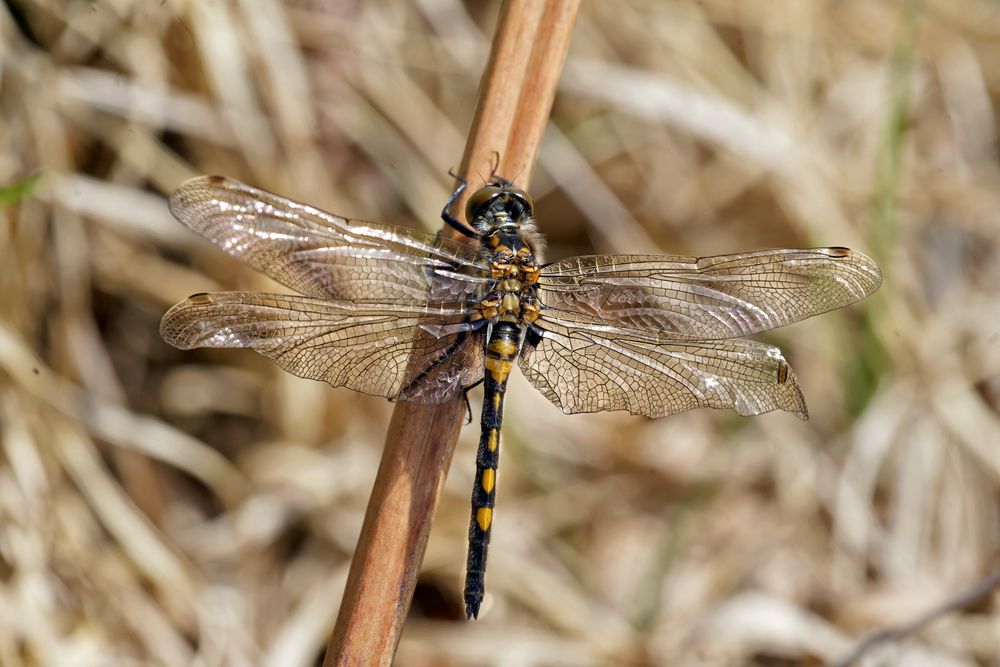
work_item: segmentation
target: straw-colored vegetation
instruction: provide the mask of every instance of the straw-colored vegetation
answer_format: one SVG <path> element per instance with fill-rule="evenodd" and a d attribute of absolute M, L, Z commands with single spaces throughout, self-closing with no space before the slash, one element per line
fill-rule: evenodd
<path fill-rule="evenodd" d="M 773 333 L 804 385 L 812 420 L 779 413 L 751 419 L 705 409 L 657 421 L 617 414 L 564 416 L 518 377 L 511 383 L 486 605 L 479 623 L 465 623 L 460 604 L 476 426 L 466 427 L 451 470 L 397 665 L 814 665 L 836 662 L 871 630 L 908 623 L 986 578 L 1000 562 L 1000 186 L 995 103 L 1000 95 L 1000 7 L 990 0 L 690 0 L 601 0 L 584 6 L 532 189 L 551 258 L 596 251 L 708 254 L 774 246 L 847 245 L 873 254 L 887 275 L 879 294 L 863 304 Z M 188 176 L 223 173 L 337 212 L 434 230 L 463 146 L 498 4 L 447 0 L 341 2 L 258 0 L 13 0 L 0 6 L 0 538 L 0 665 L 314 665 L 333 623 L 390 412 L 388 402 L 292 377 L 248 351 L 176 351 L 158 339 L 158 320 L 169 305 L 195 291 L 276 288 L 172 221 L 163 197 Z M 876 646 L 863 664 L 983 666 L 1000 662 L 1000 605 L 990 592 L 899 641 Z"/>

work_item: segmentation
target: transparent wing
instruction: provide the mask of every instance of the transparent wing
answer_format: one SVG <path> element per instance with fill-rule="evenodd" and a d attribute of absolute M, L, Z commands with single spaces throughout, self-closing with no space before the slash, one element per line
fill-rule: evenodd
<path fill-rule="evenodd" d="M 567 322 L 600 322 L 629 329 L 665 334 L 675 339 L 713 340 L 739 337 L 765 331 L 859 301 L 874 292 L 881 284 L 881 273 L 873 260 L 853 250 L 836 248 L 766 250 L 704 258 L 687 257 L 614 255 L 574 257 L 545 266 L 540 277 L 539 298 L 545 309 Z"/>
<path fill-rule="evenodd" d="M 163 318 L 160 329 L 163 340 L 183 350 L 197 347 L 250 348 L 278 363 L 286 372 L 379 396 L 422 403 L 439 403 L 450 399 L 481 377 L 484 366 L 481 323 L 467 323 L 470 307 L 462 302 L 409 306 L 354 303 L 288 295 L 239 292 L 194 295 L 172 307 Z"/>
<path fill-rule="evenodd" d="M 519 361 L 522 371 L 530 382 L 565 413 L 626 410 L 633 414 L 660 417 L 698 407 L 729 408 L 742 415 L 755 415 L 778 409 L 789 411 L 807 419 L 807 409 L 797 379 L 778 348 L 751 340 L 738 339 L 709 341 L 685 340 L 657 340 L 606 327 L 580 326 L 547 319 L 534 327 Z"/>
<path fill-rule="evenodd" d="M 458 299 L 478 292 L 486 282 L 489 270 L 472 247 L 447 239 L 406 229 L 346 219 L 221 176 L 202 176 L 184 183 L 170 196 L 170 210 L 179 221 L 232 255 L 297 292 L 311 296 L 352 301 L 362 299 L 388 303 Z"/>

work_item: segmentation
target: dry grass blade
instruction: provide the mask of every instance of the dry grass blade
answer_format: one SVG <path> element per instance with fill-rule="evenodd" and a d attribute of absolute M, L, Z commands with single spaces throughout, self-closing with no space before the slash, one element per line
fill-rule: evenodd
<path fill-rule="evenodd" d="M 857 644 L 848 655 L 830 664 L 830 667 L 850 667 L 856 664 L 867 654 L 872 652 L 882 644 L 902 641 L 919 632 L 932 623 L 953 612 L 978 604 L 1000 588 L 1000 568 L 998 568 L 969 588 L 961 592 L 949 600 L 919 616 L 910 622 L 900 626 L 882 629 L 873 633 Z"/>

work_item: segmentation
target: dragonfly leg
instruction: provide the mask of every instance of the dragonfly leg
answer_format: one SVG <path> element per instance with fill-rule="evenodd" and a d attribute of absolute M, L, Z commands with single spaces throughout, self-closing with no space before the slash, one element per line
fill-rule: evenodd
<path fill-rule="evenodd" d="M 484 382 L 485 378 L 483 378 L 466 387 L 463 394 L 466 406 L 467 416 L 466 425 L 470 424 L 472 420 L 471 404 L 468 395 L 470 391 Z"/>
<path fill-rule="evenodd" d="M 454 217 L 450 212 L 451 207 L 467 187 L 467 181 L 456 174 L 453 170 L 449 170 L 449 175 L 453 177 L 459 184 L 442 209 L 441 216 L 444 222 L 464 235 L 470 238 L 478 238 L 476 234 L 467 226 Z"/>
<path fill-rule="evenodd" d="M 494 159 L 493 165 L 491 169 L 491 178 L 493 183 L 498 184 L 504 187 L 509 187 L 513 186 L 513 181 L 507 179 L 499 175 L 497 172 L 500 162 L 500 155 L 498 151 L 494 150 L 492 152 Z"/>
<path fill-rule="evenodd" d="M 437 358 L 422 369 L 414 369 L 412 375 L 413 379 L 390 400 L 408 400 L 420 394 L 420 385 L 437 369 L 443 364 L 447 363 L 461 348 L 463 344 L 467 339 L 470 331 L 474 331 L 484 325 L 470 322 L 468 327 L 462 326 L 454 330 L 456 333 L 454 338 L 447 348 L 437 354 Z M 436 335 L 436 330 L 430 324 L 425 331 L 430 335 Z"/>

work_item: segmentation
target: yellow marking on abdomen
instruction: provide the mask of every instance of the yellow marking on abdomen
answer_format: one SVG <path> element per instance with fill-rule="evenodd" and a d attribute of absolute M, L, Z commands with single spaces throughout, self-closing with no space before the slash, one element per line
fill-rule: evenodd
<path fill-rule="evenodd" d="M 481 483 L 482 488 L 486 493 L 490 493 L 493 489 L 495 484 L 495 469 L 485 469 L 482 474 Z"/>
<path fill-rule="evenodd" d="M 498 355 L 503 358 L 508 359 L 514 356 L 517 350 L 517 344 L 513 341 L 503 338 L 498 338 L 489 344 L 488 350 Z"/>
<path fill-rule="evenodd" d="M 494 411 L 499 411 L 502 397 L 500 393 L 496 392 L 493 396 L 493 407 Z"/>
<path fill-rule="evenodd" d="M 489 356 L 486 361 L 486 367 L 494 381 L 498 383 L 505 382 L 512 368 L 512 362 L 500 359 L 495 359 Z"/>
<path fill-rule="evenodd" d="M 477 509 L 476 518 L 477 523 L 482 531 L 485 532 L 489 530 L 492 519 L 492 509 L 487 507 Z"/>
<path fill-rule="evenodd" d="M 499 434 L 498 429 L 493 428 L 489 432 L 487 445 L 490 452 L 496 452 L 499 442 Z"/>

